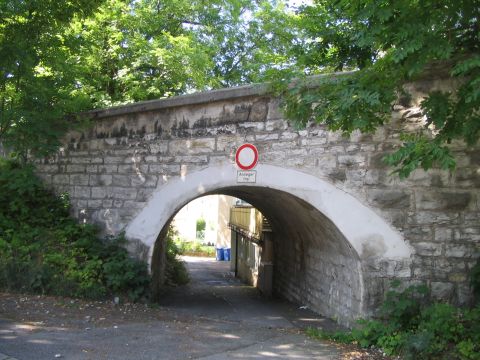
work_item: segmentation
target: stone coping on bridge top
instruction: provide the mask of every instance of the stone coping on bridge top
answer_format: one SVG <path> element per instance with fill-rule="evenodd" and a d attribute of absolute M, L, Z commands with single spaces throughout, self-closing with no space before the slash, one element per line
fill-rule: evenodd
<path fill-rule="evenodd" d="M 255 84 L 207 91 L 177 96 L 169 98 L 159 99 L 139 102 L 103 109 L 93 110 L 86 113 L 95 119 L 110 117 L 134 113 L 144 112 L 189 105 L 195 105 L 231 99 L 264 95 L 269 92 L 267 83 Z"/>
<path fill-rule="evenodd" d="M 238 98 L 267 95 L 271 93 L 270 87 L 270 83 L 257 83 L 253 84 L 235 87 L 211 90 L 189 94 L 174 96 L 175 97 L 144 101 L 123 105 L 108 108 L 89 111 L 85 113 L 94 119 L 98 119 L 128 114 L 151 111 L 182 106 L 202 104 L 213 102 Z M 317 86 L 322 78 L 330 78 L 353 73 L 355 71 L 345 71 L 326 74 L 311 75 L 307 77 L 304 84 L 308 87 L 313 87 Z M 292 80 L 291 85 L 293 87 L 297 81 Z"/>

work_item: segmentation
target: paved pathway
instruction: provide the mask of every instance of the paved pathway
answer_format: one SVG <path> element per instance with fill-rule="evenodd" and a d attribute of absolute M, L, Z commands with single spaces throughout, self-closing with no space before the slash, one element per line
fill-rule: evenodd
<path fill-rule="evenodd" d="M 61 359 L 83 360 L 90 359 L 115 359 L 126 360 L 149 359 L 201 359 L 206 360 L 241 359 L 338 359 L 339 353 L 334 347 L 305 337 L 299 329 L 307 325 L 329 327 L 333 325 L 327 320 L 316 317 L 313 313 L 284 302 L 263 299 L 254 288 L 244 285 L 232 276 L 228 269 L 228 263 L 205 258 L 186 258 L 192 281 L 188 286 L 178 288 L 166 294 L 158 311 L 166 311 L 173 316 L 167 320 L 156 320 L 130 323 L 111 327 L 98 327 L 83 329 L 55 328 L 44 327 L 32 330 L 18 323 L 0 320 L 0 360 Z"/>

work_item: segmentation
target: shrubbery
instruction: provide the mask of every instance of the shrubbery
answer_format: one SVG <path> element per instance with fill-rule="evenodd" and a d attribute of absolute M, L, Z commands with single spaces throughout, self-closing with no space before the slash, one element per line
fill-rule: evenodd
<path fill-rule="evenodd" d="M 392 282 L 392 291 L 389 291 L 381 310 L 379 319 L 373 320 L 359 320 L 359 327 L 347 332 L 328 333 L 312 328 L 307 330 L 308 334 L 314 337 L 333 339 L 342 342 L 353 342 L 364 348 L 373 347 L 381 348 L 387 355 L 400 355 L 405 359 L 462 359 L 475 360 L 480 359 L 480 304 L 473 308 L 469 309 L 458 308 L 445 303 L 429 303 L 428 289 L 424 286 L 412 286 L 402 291 L 398 290 L 399 282 Z"/>
<path fill-rule="evenodd" d="M 184 255 L 193 256 L 197 256 L 214 257 L 216 252 L 215 247 L 202 244 L 203 243 L 195 242 L 176 241 L 175 244 L 178 249 L 180 254 Z"/>
<path fill-rule="evenodd" d="M 69 204 L 67 195 L 57 197 L 45 189 L 40 181 L 35 175 L 31 166 L 22 166 L 14 162 L 0 160 L 0 288 L 5 290 L 56 295 L 91 298 L 103 298 L 110 295 L 123 295 L 134 301 L 147 298 L 151 286 L 146 264 L 131 258 L 122 246 L 123 237 L 103 240 L 98 239 L 96 229 L 89 225 L 81 225 L 69 216 Z"/>
<path fill-rule="evenodd" d="M 183 285 L 189 282 L 189 278 L 188 273 L 183 262 L 177 258 L 181 253 L 181 252 L 175 241 L 178 235 L 176 229 L 170 224 L 167 235 L 166 242 L 167 240 L 166 255 L 165 284 L 170 286 L 175 285 Z"/>

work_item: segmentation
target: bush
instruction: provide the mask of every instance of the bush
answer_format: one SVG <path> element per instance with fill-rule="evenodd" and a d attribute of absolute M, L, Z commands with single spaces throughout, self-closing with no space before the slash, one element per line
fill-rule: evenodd
<path fill-rule="evenodd" d="M 181 255 L 196 256 L 214 257 L 216 251 L 214 246 L 208 246 L 198 242 L 186 242 L 177 240 L 175 243 Z"/>
<path fill-rule="evenodd" d="M 132 301 L 147 297 L 150 285 L 146 264 L 130 258 L 127 252 L 122 246 L 123 238 L 103 240 L 98 239 L 96 229 L 89 225 L 79 225 L 69 215 L 69 203 L 67 195 L 57 196 L 45 189 L 30 165 L 23 166 L 11 161 L 0 160 L 0 288 L 5 290 L 66 296 L 93 298 L 97 299 L 112 295 L 124 295 Z"/>
<path fill-rule="evenodd" d="M 206 222 L 203 218 L 199 218 L 196 222 L 196 237 L 197 239 L 202 241 L 205 239 L 206 223 Z"/>
<path fill-rule="evenodd" d="M 328 333 L 315 329 L 309 329 L 306 333 L 313 337 L 324 338 L 342 342 L 353 342 L 364 348 L 373 347 L 381 348 L 387 355 L 400 355 L 405 359 L 459 359 L 480 360 L 480 307 L 469 309 L 457 308 L 445 303 L 430 303 L 427 288 L 423 286 L 412 286 L 402 291 L 398 290 L 399 282 L 393 282 L 392 290 L 387 293 L 386 299 L 382 306 L 379 319 L 371 320 L 359 320 L 359 327 L 347 332 Z"/>
<path fill-rule="evenodd" d="M 203 231 L 205 231 L 206 227 L 206 223 L 205 219 L 201 218 L 198 218 L 196 222 L 196 232 Z"/>
<path fill-rule="evenodd" d="M 123 246 L 125 242 L 125 238 L 121 236 L 108 243 L 104 250 L 105 259 L 103 265 L 103 271 L 107 287 L 114 293 L 119 294 L 126 294 L 128 298 L 135 301 L 148 297 L 150 280 L 146 263 L 131 258 Z"/>
<path fill-rule="evenodd" d="M 167 233 L 166 261 L 165 278 L 166 285 L 172 286 L 179 285 L 183 285 L 189 282 L 189 277 L 184 262 L 178 259 L 178 257 L 181 253 L 179 248 L 176 244 L 174 239 L 178 238 L 178 233 L 171 224 Z"/>

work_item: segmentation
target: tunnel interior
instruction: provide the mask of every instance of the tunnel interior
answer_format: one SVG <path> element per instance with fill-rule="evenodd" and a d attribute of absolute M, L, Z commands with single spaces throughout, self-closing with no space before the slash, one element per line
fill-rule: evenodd
<path fill-rule="evenodd" d="M 273 291 L 275 295 L 311 309 L 321 315 L 336 319 L 347 326 L 362 313 L 363 283 L 360 259 L 357 253 L 331 220 L 305 201 L 289 193 L 266 187 L 244 186 L 234 186 L 215 190 L 201 195 L 227 195 L 244 200 L 260 211 L 268 220 L 272 228 L 273 252 Z M 156 240 L 153 252 L 151 267 L 153 280 L 160 288 L 164 269 L 165 240 L 168 227 L 176 214 L 186 203 L 179 205 L 170 219 L 164 226 Z"/>

